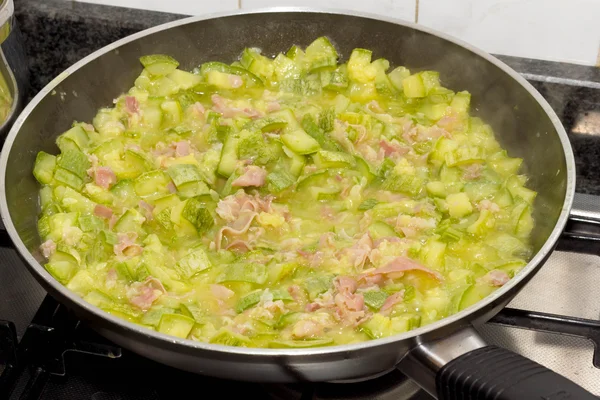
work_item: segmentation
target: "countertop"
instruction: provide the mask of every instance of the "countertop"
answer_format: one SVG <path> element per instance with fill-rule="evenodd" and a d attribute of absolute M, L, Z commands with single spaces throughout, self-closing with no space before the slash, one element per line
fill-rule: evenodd
<path fill-rule="evenodd" d="M 82 3 L 63 0 L 14 0 L 17 22 L 23 34 L 30 65 L 32 89 L 29 98 L 46 85 L 52 78 L 77 61 L 96 50 L 119 39 L 145 29 L 186 17 L 181 15 Z M 575 152 L 577 167 L 577 191 L 590 194 L 600 194 L 600 68 L 504 56 L 496 56 L 527 78 L 546 98 L 557 113 L 569 134 Z"/>

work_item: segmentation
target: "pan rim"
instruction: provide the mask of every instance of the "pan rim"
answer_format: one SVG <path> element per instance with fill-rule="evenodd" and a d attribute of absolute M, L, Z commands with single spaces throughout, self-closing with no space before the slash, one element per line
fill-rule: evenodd
<path fill-rule="evenodd" d="M 435 331 L 467 319 L 478 310 L 484 308 L 504 296 L 539 268 L 553 249 L 566 223 L 572 206 L 575 190 L 575 164 L 573 152 L 565 130 L 555 112 L 537 90 L 519 74 L 500 60 L 484 51 L 450 35 L 405 20 L 363 12 L 359 12 L 341 9 L 308 7 L 269 7 L 247 10 L 241 10 L 222 12 L 190 17 L 155 26 L 128 36 L 112 43 L 88 55 L 61 73 L 43 88 L 24 109 L 16 119 L 5 141 L 0 157 L 0 212 L 3 223 L 17 251 L 26 262 L 26 266 L 42 284 L 75 304 L 87 314 L 108 322 L 121 331 L 133 334 L 135 338 L 155 341 L 208 353 L 258 357 L 313 356 L 325 355 L 346 354 L 351 351 L 364 350 L 406 340 L 416 340 Z M 114 316 L 84 301 L 80 296 L 68 289 L 49 274 L 25 246 L 17 232 L 10 216 L 6 196 L 6 179 L 8 158 L 14 142 L 24 122 L 38 104 L 72 73 L 97 58 L 126 44 L 146 36 L 175 27 L 212 19 L 252 14 L 270 14 L 273 13 L 306 14 L 311 13 L 340 15 L 380 21 L 400 25 L 435 36 L 460 46 L 493 64 L 519 83 L 536 101 L 549 117 L 557 132 L 565 154 L 567 181 L 565 197 L 557 223 L 541 248 L 522 270 L 502 288 L 471 306 L 455 314 L 411 331 L 383 338 L 358 343 L 306 349 L 280 349 L 244 348 L 213 344 L 178 338 L 157 332 Z"/>

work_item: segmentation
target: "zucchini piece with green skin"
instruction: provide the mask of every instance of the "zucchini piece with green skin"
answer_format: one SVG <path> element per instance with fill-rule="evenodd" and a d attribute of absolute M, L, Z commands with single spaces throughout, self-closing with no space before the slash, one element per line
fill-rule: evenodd
<path fill-rule="evenodd" d="M 185 278 L 188 279 L 198 273 L 206 270 L 212 267 L 212 264 L 205 251 L 201 248 L 196 248 L 188 254 L 180 259 L 176 264 L 175 268 L 180 275 Z"/>
<path fill-rule="evenodd" d="M 54 175 L 54 180 L 59 183 L 66 185 L 78 191 L 81 190 L 84 184 L 84 180 L 80 177 L 73 173 L 63 168 L 56 168 Z"/>
<path fill-rule="evenodd" d="M 56 141 L 57 145 L 62 153 L 70 149 L 79 150 L 88 146 L 90 140 L 89 136 L 83 127 L 79 125 L 75 125 L 70 129 L 59 136 Z"/>
<path fill-rule="evenodd" d="M 197 305 L 193 304 L 181 304 L 180 308 L 182 313 L 183 314 L 189 317 L 194 319 L 197 322 L 202 322 L 204 318 L 204 312 Z"/>
<path fill-rule="evenodd" d="M 335 151 L 342 151 L 341 146 L 333 139 L 328 135 L 315 123 L 314 118 L 310 114 L 306 114 L 302 120 L 302 129 L 309 135 L 316 140 L 321 147 L 326 150 Z"/>
<path fill-rule="evenodd" d="M 376 312 L 371 319 L 364 323 L 360 325 L 360 330 L 365 333 L 368 337 L 372 339 L 376 339 L 390 335 L 392 327 L 391 323 L 391 319 L 382 315 Z"/>
<path fill-rule="evenodd" d="M 249 338 L 231 331 L 225 328 L 221 328 L 210 340 L 209 342 L 213 344 L 219 344 L 228 346 L 245 347 L 250 346 L 251 342 Z"/>
<path fill-rule="evenodd" d="M 179 66 L 179 62 L 170 56 L 162 54 L 155 54 L 153 55 L 148 55 L 140 57 L 140 62 L 149 73 L 156 76 L 162 76 L 167 75 L 173 72 Z"/>
<path fill-rule="evenodd" d="M 113 195 L 116 203 L 125 207 L 131 208 L 137 206 L 139 202 L 139 198 L 136 193 L 135 188 L 135 184 L 133 180 L 127 179 L 118 181 L 110 190 L 110 193 Z"/>
<path fill-rule="evenodd" d="M 137 195 L 142 197 L 152 195 L 163 193 L 168 193 L 167 185 L 168 185 L 170 181 L 169 177 L 163 171 L 156 170 L 144 173 L 134 180 L 134 189 Z"/>
<path fill-rule="evenodd" d="M 192 329 L 195 324 L 195 320 L 189 317 L 179 314 L 166 314 L 166 313 L 161 316 L 160 321 L 158 325 L 158 332 L 181 338 L 187 338 Z"/>
<path fill-rule="evenodd" d="M 483 149 L 478 146 L 467 146 L 463 147 L 460 147 L 446 153 L 445 154 L 445 161 L 448 166 L 451 167 L 486 161 L 485 160 L 485 153 Z"/>
<path fill-rule="evenodd" d="M 297 180 L 285 169 L 282 168 L 271 172 L 267 175 L 267 179 L 268 187 L 270 192 L 279 193 L 288 188 L 292 186 Z"/>
<path fill-rule="evenodd" d="M 157 327 L 159 324 L 163 315 L 168 314 L 175 314 L 175 309 L 167 307 L 156 307 L 156 306 L 145 312 L 140 321 L 141 324 L 146 325 Z"/>
<path fill-rule="evenodd" d="M 240 140 L 239 136 L 233 135 L 229 135 L 226 139 L 221 152 L 221 157 L 218 165 L 217 172 L 224 177 L 228 177 L 232 175 L 236 168 L 237 163 L 238 159 L 238 148 Z"/>
<path fill-rule="evenodd" d="M 176 69 L 166 76 L 177 84 L 181 89 L 186 90 L 190 89 L 199 84 L 202 80 L 201 76 L 185 71 L 180 70 Z"/>
<path fill-rule="evenodd" d="M 374 240 L 385 238 L 398 237 L 398 235 L 393 228 L 393 227 L 386 223 L 381 221 L 375 221 L 369 226 L 368 230 L 370 237 Z"/>
<path fill-rule="evenodd" d="M 210 193 L 210 189 L 206 183 L 202 181 L 197 181 L 193 182 L 190 182 L 179 186 L 177 192 L 180 197 L 184 199 L 189 198 L 206 195 Z"/>
<path fill-rule="evenodd" d="M 356 162 L 353 156 L 349 154 L 342 152 L 329 151 L 321 150 L 313 154 L 313 161 L 318 169 L 341 168 L 352 168 Z"/>
<path fill-rule="evenodd" d="M 299 129 L 292 132 L 281 134 L 281 141 L 291 150 L 300 155 L 305 155 L 314 153 L 320 149 L 319 142 L 309 135 L 302 129 Z"/>
<path fill-rule="evenodd" d="M 427 93 L 421 75 L 417 73 L 404 78 L 402 81 L 402 85 L 403 91 L 406 97 L 411 98 L 421 98 L 425 97 Z"/>
<path fill-rule="evenodd" d="M 192 182 L 202 181 L 202 175 L 199 169 L 196 165 L 190 164 L 176 164 L 171 166 L 167 169 L 167 173 L 171 178 L 176 187 L 178 188 L 183 185 Z"/>
<path fill-rule="evenodd" d="M 244 129 L 253 130 L 259 130 L 263 132 L 270 132 L 278 130 L 283 129 L 287 126 L 288 122 L 282 118 L 272 117 L 266 117 L 255 120 L 244 126 Z"/>
<path fill-rule="evenodd" d="M 54 189 L 54 195 L 63 209 L 69 212 L 77 212 L 93 214 L 96 203 L 69 187 L 59 186 Z"/>
<path fill-rule="evenodd" d="M 86 155 L 82 152 L 78 150 L 69 150 L 57 157 L 57 165 L 58 167 L 70 172 L 82 179 L 87 178 L 87 171 L 90 167 L 90 163 Z"/>
<path fill-rule="evenodd" d="M 422 192 L 424 184 L 423 180 L 417 176 L 413 175 L 408 175 L 402 174 L 402 175 L 391 173 L 387 177 L 382 184 L 382 188 L 393 192 L 404 193 L 408 194 L 412 196 L 418 196 Z"/>
<path fill-rule="evenodd" d="M 52 182 L 55 168 L 56 168 L 56 157 L 47 153 L 41 151 L 37 154 L 34 166 L 33 174 L 38 181 L 42 184 L 49 184 Z"/>
<path fill-rule="evenodd" d="M 319 72 L 320 82 L 323 89 L 339 92 L 345 91 L 348 87 L 349 83 L 347 70 L 347 66 L 344 64 L 332 71 L 327 69 L 325 69 Z"/>
<path fill-rule="evenodd" d="M 371 290 L 362 292 L 364 299 L 366 305 L 373 310 L 378 311 L 382 307 L 389 295 L 388 293 L 382 290 Z"/>
<path fill-rule="evenodd" d="M 293 340 L 279 340 L 270 342 L 269 345 L 270 348 L 309 348 L 326 346 L 335 344 L 333 338 L 323 338 L 321 339 Z"/>
<path fill-rule="evenodd" d="M 246 69 L 257 76 L 261 77 L 267 82 L 272 80 L 274 72 L 273 60 L 270 59 L 260 54 L 260 50 L 255 48 L 246 48 L 242 54 L 240 61 L 241 65 Z"/>
<path fill-rule="evenodd" d="M 128 209 L 117 221 L 114 227 L 114 230 L 121 233 L 134 232 L 138 233 L 139 236 L 145 235 L 145 231 L 143 230 L 142 225 L 144 223 L 145 219 L 137 210 L 133 209 Z"/>
<path fill-rule="evenodd" d="M 71 290 L 79 294 L 86 294 L 95 289 L 95 284 L 94 280 L 88 270 L 78 270 L 75 274 L 69 281 L 66 287 Z"/>
<path fill-rule="evenodd" d="M 403 84 L 403 80 L 409 76 L 410 76 L 410 71 L 405 67 L 401 66 L 396 68 L 389 73 L 388 72 L 388 77 L 392 84 L 397 90 L 402 91 L 404 90 Z"/>
<path fill-rule="evenodd" d="M 306 68 L 309 72 L 317 69 L 329 67 L 336 67 L 338 56 L 336 49 L 326 37 L 320 37 L 312 42 L 305 50 L 303 61 L 306 66 Z"/>
<path fill-rule="evenodd" d="M 235 309 L 238 314 L 243 312 L 245 310 L 254 306 L 260 302 L 261 298 L 265 292 L 265 290 L 260 289 L 246 295 L 239 300 L 237 304 Z M 284 301 L 292 301 L 293 299 L 289 293 L 285 290 L 281 289 L 271 290 L 273 301 L 281 300 Z"/>
<path fill-rule="evenodd" d="M 507 179 L 505 186 L 511 194 L 513 198 L 520 198 L 529 204 L 532 204 L 537 194 L 536 192 L 523 186 L 520 180 L 518 175 L 513 175 Z"/>
<path fill-rule="evenodd" d="M 369 210 L 376 206 L 378 203 L 379 205 L 379 201 L 375 199 L 368 199 L 366 200 L 365 200 L 359 205 L 358 210 L 363 211 Z"/>
<path fill-rule="evenodd" d="M 223 271 L 217 278 L 217 283 L 230 282 L 245 282 L 257 284 L 264 284 L 267 278 L 267 273 L 265 265 L 254 263 L 234 263 L 236 264 L 231 264 L 225 267 Z"/>
<path fill-rule="evenodd" d="M 243 160 L 251 160 L 256 165 L 265 165 L 272 161 L 276 160 L 279 156 L 277 149 L 275 144 L 265 139 L 260 131 L 254 131 L 242 130 L 240 133 L 239 143 L 237 148 L 238 152 L 238 159 Z"/>
<path fill-rule="evenodd" d="M 67 253 L 57 250 L 50 258 L 48 262 L 45 266 L 46 270 L 56 279 L 63 284 L 67 284 L 73 276 L 74 276 L 78 269 L 78 263 L 76 259 L 71 255 Z"/>
<path fill-rule="evenodd" d="M 333 276 L 326 275 L 322 276 L 317 276 L 311 277 L 306 279 L 304 283 L 305 288 L 311 301 L 315 299 L 321 294 L 327 291 L 333 287 Z"/>
<path fill-rule="evenodd" d="M 352 52 L 347 65 L 349 79 L 359 83 L 368 83 L 374 81 L 377 73 L 376 68 L 371 63 L 372 52 L 366 49 L 356 48 Z"/>
<path fill-rule="evenodd" d="M 194 226 L 200 235 L 210 229 L 214 224 L 214 218 L 206 204 L 196 198 L 189 198 L 186 202 L 181 215 Z"/>
<path fill-rule="evenodd" d="M 200 75 L 207 77 L 210 71 L 215 71 L 226 74 L 236 75 L 240 76 L 243 80 L 246 87 L 262 87 L 263 83 L 261 79 L 249 71 L 243 68 L 231 66 L 220 62 L 209 62 L 202 64 L 200 70 Z"/>

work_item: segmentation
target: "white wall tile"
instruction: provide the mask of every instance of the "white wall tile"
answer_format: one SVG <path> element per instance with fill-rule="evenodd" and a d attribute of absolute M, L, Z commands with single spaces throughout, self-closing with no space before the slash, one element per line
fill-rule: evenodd
<path fill-rule="evenodd" d="M 243 9 L 254 8 L 260 8 L 276 6 L 288 6 L 311 7 L 342 9 L 366 12 L 388 16 L 414 22 L 415 16 L 416 0 L 345 0 L 241 0 L 241 5 Z"/>
<path fill-rule="evenodd" d="M 596 64 L 600 42 L 600 0 L 419 0 L 419 8 L 418 23 L 450 34 L 492 53 L 557 61 L 561 61 L 592 65 Z"/>
<path fill-rule="evenodd" d="M 216 0 L 212 1 L 198 0 L 74 0 L 77 1 L 91 3 L 133 8 L 142 9 L 188 15 L 199 15 L 216 12 L 232 10 L 238 8 L 238 0 Z"/>

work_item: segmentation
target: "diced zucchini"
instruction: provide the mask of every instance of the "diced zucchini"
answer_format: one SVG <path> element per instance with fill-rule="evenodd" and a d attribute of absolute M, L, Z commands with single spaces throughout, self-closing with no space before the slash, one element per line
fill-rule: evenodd
<path fill-rule="evenodd" d="M 182 211 L 182 216 L 194 226 L 199 234 L 203 233 L 210 229 L 214 224 L 214 218 L 206 204 L 196 198 L 191 198 L 186 201 Z"/>
<path fill-rule="evenodd" d="M 163 172 L 159 170 L 148 172 L 141 175 L 137 178 L 134 183 L 134 187 L 135 191 L 138 196 L 147 196 L 156 194 L 161 193 L 167 193 L 168 191 L 167 186 L 170 181 L 169 177 Z"/>
<path fill-rule="evenodd" d="M 154 55 L 149 55 L 140 57 L 140 62 L 149 73 L 153 75 L 160 76 L 167 75 L 171 73 L 179 66 L 179 62 L 170 56 L 162 54 L 156 54 Z"/>
<path fill-rule="evenodd" d="M 386 238 L 396 237 L 398 236 L 394 229 L 388 224 L 384 222 L 380 221 L 375 221 L 369 226 L 368 231 L 372 239 L 375 240 Z"/>
<path fill-rule="evenodd" d="M 460 192 L 462 193 L 449 194 L 446 198 L 450 215 L 451 217 L 456 218 L 461 218 L 473 212 L 473 208 L 470 202 L 469 198 L 466 193 Z"/>
<path fill-rule="evenodd" d="M 355 160 L 353 156 L 349 154 L 341 152 L 328 151 L 324 150 L 321 150 L 313 155 L 313 161 L 316 166 L 320 169 L 337 168 L 349 168 L 355 165 Z"/>
<path fill-rule="evenodd" d="M 54 178 L 57 182 L 68 186 L 76 190 L 81 190 L 82 186 L 83 188 L 84 181 L 82 178 L 73 173 L 62 168 L 56 168 L 54 174 Z"/>
<path fill-rule="evenodd" d="M 284 133 L 281 137 L 282 142 L 289 148 L 296 153 L 302 155 L 311 154 L 319 150 L 320 146 L 318 142 L 312 137 L 307 134 L 304 130 L 299 129 L 289 133 Z"/>
<path fill-rule="evenodd" d="M 309 71 L 313 71 L 316 69 L 327 67 L 335 67 L 337 63 L 338 54 L 331 42 L 325 37 L 320 37 L 311 43 L 305 50 L 305 56 L 303 60 Z"/>
<path fill-rule="evenodd" d="M 57 165 L 58 167 L 70 172 L 82 179 L 84 179 L 87 175 L 87 171 L 90 167 L 90 163 L 86 155 L 80 151 L 76 150 L 69 150 L 57 157 Z"/>
<path fill-rule="evenodd" d="M 404 90 L 403 84 L 403 80 L 409 76 L 410 76 L 410 72 L 407 68 L 400 66 L 391 71 L 388 75 L 388 77 L 393 85 L 397 90 Z"/>
<path fill-rule="evenodd" d="M 178 261 L 176 265 L 176 270 L 184 277 L 188 279 L 194 275 L 198 273 L 213 267 L 205 251 L 201 248 L 196 248 L 189 253 Z"/>
<path fill-rule="evenodd" d="M 245 282 L 259 284 L 263 284 L 267 278 L 267 273 L 265 265 L 254 263 L 235 263 L 225 267 L 223 271 L 217 278 L 217 283 L 228 282 Z"/>
<path fill-rule="evenodd" d="M 240 313 L 249 308 L 252 307 L 260 302 L 261 298 L 265 293 L 265 290 L 259 289 L 248 294 L 241 298 L 236 306 L 236 312 Z M 280 289 L 276 289 L 271 291 L 272 298 L 274 301 L 281 300 L 289 301 L 293 300 L 290 294 L 285 290 Z"/>
<path fill-rule="evenodd" d="M 178 164 L 170 166 L 167 170 L 167 174 L 172 178 L 173 182 L 177 188 L 185 184 L 202 180 L 202 176 L 200 170 L 196 165 L 190 164 Z"/>
<path fill-rule="evenodd" d="M 227 346 L 246 347 L 250 344 L 250 339 L 247 337 L 233 332 L 225 328 L 221 328 L 210 340 L 210 343 L 223 345 Z"/>
<path fill-rule="evenodd" d="M 421 98 L 426 96 L 426 89 L 420 74 L 414 74 L 406 77 L 402 80 L 402 85 L 404 93 L 408 98 Z"/>
<path fill-rule="evenodd" d="M 371 64 L 372 51 L 358 48 L 352 51 L 348 64 L 348 75 L 350 79 L 356 82 L 363 83 L 371 82 L 375 79 L 377 71 Z"/>
<path fill-rule="evenodd" d="M 123 233 L 130 232 L 143 233 L 142 224 L 144 223 L 145 219 L 137 210 L 133 209 L 128 209 L 118 220 L 113 228 L 117 232 L 121 232 Z"/>
<path fill-rule="evenodd" d="M 158 327 L 158 331 L 162 333 L 174 336 L 181 338 L 187 338 L 192 329 L 195 324 L 195 320 L 189 317 L 179 314 L 163 314 L 160 319 Z"/>
<path fill-rule="evenodd" d="M 56 157 L 47 153 L 41 151 L 37 154 L 35 162 L 33 173 L 36 179 L 42 184 L 50 184 L 53 178 L 54 172 L 56 165 Z"/>
<path fill-rule="evenodd" d="M 389 297 L 388 293 L 382 290 L 370 290 L 363 293 L 364 301 L 367 306 L 376 311 L 380 309 L 385 302 L 385 300 Z"/>
<path fill-rule="evenodd" d="M 221 156 L 218 166 L 217 171 L 221 176 L 228 177 L 232 175 L 235 170 L 238 159 L 238 148 L 240 139 L 237 136 L 231 135 L 227 137 L 227 138 L 222 149 Z"/>

